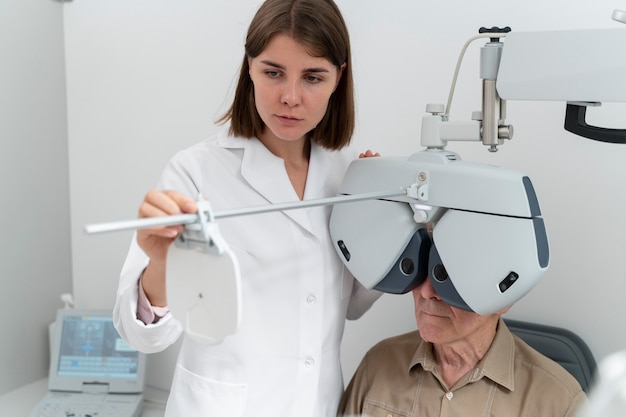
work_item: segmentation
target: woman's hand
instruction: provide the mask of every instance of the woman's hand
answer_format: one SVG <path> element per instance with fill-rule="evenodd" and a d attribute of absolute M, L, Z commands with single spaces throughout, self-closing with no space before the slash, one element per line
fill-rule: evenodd
<path fill-rule="evenodd" d="M 380 153 L 377 152 L 375 153 L 368 149 L 364 152 L 359 154 L 359 158 L 380 157 Z"/>
<path fill-rule="evenodd" d="M 146 194 L 142 203 L 139 209 L 139 217 L 144 218 L 197 212 L 197 206 L 194 200 L 178 192 L 170 190 L 163 191 L 157 190 L 151 190 Z M 164 264 L 167 256 L 167 252 L 170 245 L 173 241 L 184 229 L 184 225 L 176 225 L 174 226 L 163 226 L 138 230 L 137 235 L 137 242 L 142 249 L 148 256 L 152 262 Z"/>

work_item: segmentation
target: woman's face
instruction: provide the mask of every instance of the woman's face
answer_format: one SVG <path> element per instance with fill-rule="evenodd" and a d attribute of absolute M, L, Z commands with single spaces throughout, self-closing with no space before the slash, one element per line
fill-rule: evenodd
<path fill-rule="evenodd" d="M 271 38 L 264 51 L 258 56 L 249 60 L 249 73 L 254 86 L 256 108 L 266 127 L 260 139 L 292 141 L 300 140 L 320 122 L 325 115 L 330 97 L 337 85 L 342 71 L 325 58 L 311 56 L 304 46 L 285 34 L 277 34 Z"/>

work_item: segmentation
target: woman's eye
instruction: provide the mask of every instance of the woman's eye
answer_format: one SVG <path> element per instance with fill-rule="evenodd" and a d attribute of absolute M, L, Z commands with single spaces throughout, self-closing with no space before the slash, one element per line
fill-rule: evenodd
<path fill-rule="evenodd" d="M 275 78 L 279 76 L 279 72 L 277 71 L 269 70 L 265 72 L 267 76 L 269 76 L 271 78 Z"/>
<path fill-rule="evenodd" d="M 322 78 L 318 77 L 320 76 L 309 75 L 305 77 L 308 82 L 315 83 L 322 81 Z"/>

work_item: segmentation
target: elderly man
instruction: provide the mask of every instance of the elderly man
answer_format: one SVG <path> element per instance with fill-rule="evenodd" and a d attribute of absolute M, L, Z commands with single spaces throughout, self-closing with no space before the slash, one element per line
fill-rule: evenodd
<path fill-rule="evenodd" d="M 501 317 L 508 308 L 490 315 L 484 316 L 447 305 L 436 293 L 428 278 L 412 291 L 418 330 L 381 341 L 366 354 L 346 390 L 339 408 L 339 416 L 405 417 L 462 416 L 473 417 L 480 416 L 553 417 L 574 416 L 586 400 L 586 395 L 574 377 L 559 365 L 536 351 L 510 332 Z"/>

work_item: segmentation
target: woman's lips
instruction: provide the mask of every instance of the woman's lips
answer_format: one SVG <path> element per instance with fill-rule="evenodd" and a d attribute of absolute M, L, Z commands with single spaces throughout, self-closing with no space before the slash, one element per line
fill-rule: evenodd
<path fill-rule="evenodd" d="M 286 115 L 276 115 L 277 119 L 282 123 L 288 125 L 294 125 L 298 124 L 301 120 L 301 119 Z"/>

